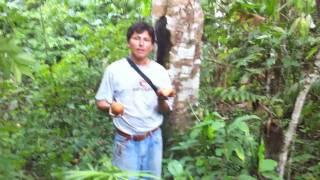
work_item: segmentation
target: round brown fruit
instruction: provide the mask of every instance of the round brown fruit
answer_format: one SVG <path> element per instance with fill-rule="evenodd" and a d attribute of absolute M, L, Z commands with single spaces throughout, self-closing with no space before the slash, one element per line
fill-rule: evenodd
<path fill-rule="evenodd" d="M 111 111 L 115 116 L 116 114 L 116 116 L 124 113 L 124 107 L 121 103 L 113 102 L 111 105 Z"/>

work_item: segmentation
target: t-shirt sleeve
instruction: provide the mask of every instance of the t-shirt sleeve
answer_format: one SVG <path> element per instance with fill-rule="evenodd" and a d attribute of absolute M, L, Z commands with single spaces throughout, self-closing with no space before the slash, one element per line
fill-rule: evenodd
<path fill-rule="evenodd" d="M 113 99 L 113 88 L 112 79 L 113 77 L 111 72 L 107 67 L 104 73 L 103 77 L 100 83 L 100 85 L 95 97 L 96 100 L 105 100 L 109 103 L 112 103 Z"/>

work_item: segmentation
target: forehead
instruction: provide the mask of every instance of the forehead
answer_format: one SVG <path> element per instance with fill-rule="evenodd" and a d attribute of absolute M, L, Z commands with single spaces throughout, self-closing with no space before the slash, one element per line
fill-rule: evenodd
<path fill-rule="evenodd" d="M 138 32 L 135 31 L 132 35 L 132 37 L 140 36 L 141 37 L 147 38 L 151 38 L 151 37 L 148 32 L 149 31 L 144 30 L 146 31 Z"/>

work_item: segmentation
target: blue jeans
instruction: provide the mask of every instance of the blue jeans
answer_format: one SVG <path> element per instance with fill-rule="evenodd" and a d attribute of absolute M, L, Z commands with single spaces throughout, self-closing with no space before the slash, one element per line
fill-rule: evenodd
<path fill-rule="evenodd" d="M 160 178 L 161 176 L 162 154 L 162 150 L 163 146 L 161 129 L 160 128 L 154 132 L 148 137 L 141 141 L 128 140 L 124 137 L 117 133 L 116 133 L 114 142 L 113 157 L 112 163 L 117 167 L 122 170 L 126 170 L 132 172 L 146 172 L 156 176 Z"/>

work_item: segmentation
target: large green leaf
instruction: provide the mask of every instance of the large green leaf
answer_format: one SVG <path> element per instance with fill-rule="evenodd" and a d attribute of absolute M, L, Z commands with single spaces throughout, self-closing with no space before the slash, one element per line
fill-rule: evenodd
<path fill-rule="evenodd" d="M 253 177 L 248 175 L 241 175 L 236 178 L 239 180 L 255 180 L 257 179 Z"/>
<path fill-rule="evenodd" d="M 243 115 L 245 116 L 238 117 L 229 125 L 227 129 L 228 131 L 228 133 L 232 133 L 232 131 L 239 129 L 246 133 L 247 134 L 249 133 L 249 129 L 246 123 L 242 121 L 246 121 L 251 119 L 256 120 L 260 120 L 260 118 L 258 116 L 254 115 Z"/>
<path fill-rule="evenodd" d="M 273 160 L 269 159 L 263 159 L 259 161 L 259 172 L 273 171 L 276 167 L 277 166 L 277 162 Z"/>
<path fill-rule="evenodd" d="M 0 38 L 0 70 L 5 78 L 10 77 L 10 73 L 14 75 L 14 79 L 18 82 L 21 82 L 21 78 L 23 74 L 33 78 L 32 71 L 32 67 L 35 63 L 30 54 L 24 53 L 21 48 L 17 45 L 14 39 Z"/>
<path fill-rule="evenodd" d="M 177 160 L 173 160 L 169 162 L 168 167 L 169 172 L 174 176 L 177 177 L 183 174 L 183 168 L 182 164 L 178 161 Z"/>
<path fill-rule="evenodd" d="M 239 159 L 243 161 L 244 163 L 245 159 L 245 155 L 244 150 L 240 145 L 239 143 L 235 148 L 236 149 L 234 149 Z"/>

